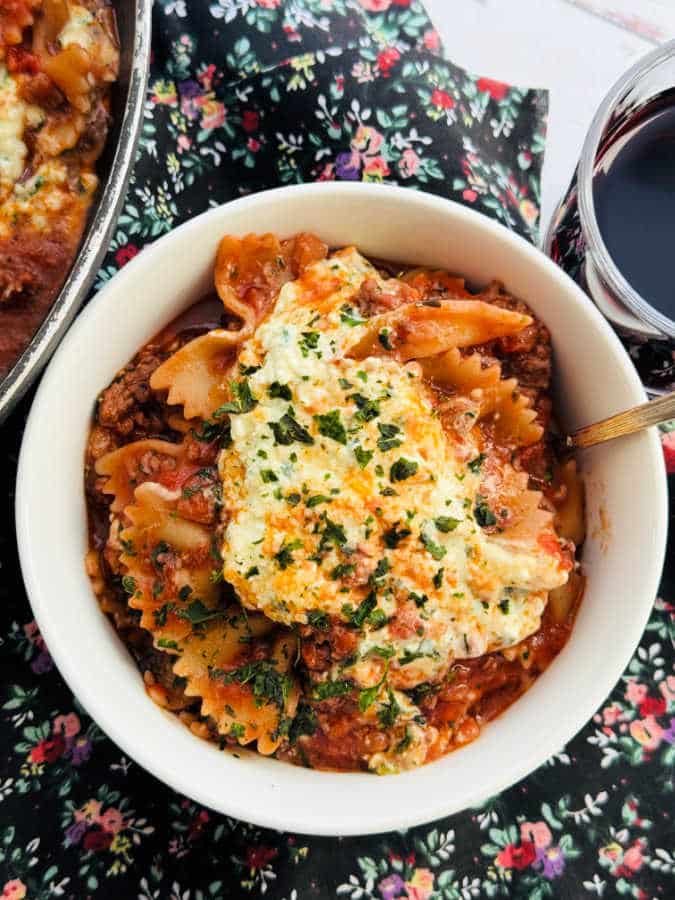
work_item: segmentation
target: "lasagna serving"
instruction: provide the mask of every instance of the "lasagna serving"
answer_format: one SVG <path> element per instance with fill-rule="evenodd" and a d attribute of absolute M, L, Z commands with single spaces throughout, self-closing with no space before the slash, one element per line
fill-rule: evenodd
<path fill-rule="evenodd" d="M 0 378 L 6 374 L 28 343 L 56 297 L 75 256 L 97 186 L 94 165 L 104 146 L 110 117 L 109 92 L 118 70 L 118 43 L 113 10 L 105 0 L 2 0 L 0 7 Z"/>
<path fill-rule="evenodd" d="M 149 697 L 181 718 L 196 734 L 225 746 L 250 745 L 260 753 L 314 768 L 392 773 L 419 766 L 477 738 L 481 728 L 525 691 L 562 648 L 570 632 L 584 583 L 575 554 L 583 539 L 583 493 L 574 462 L 555 457 L 550 397 L 551 353 L 549 333 L 526 306 L 495 283 L 478 294 L 444 270 L 394 268 L 365 258 L 353 246 L 332 252 L 315 236 L 302 233 L 287 241 L 269 234 L 222 238 L 215 266 L 216 295 L 197 303 L 142 349 L 100 396 L 88 445 L 85 476 L 92 538 L 86 565 L 100 603 L 140 665 Z"/>

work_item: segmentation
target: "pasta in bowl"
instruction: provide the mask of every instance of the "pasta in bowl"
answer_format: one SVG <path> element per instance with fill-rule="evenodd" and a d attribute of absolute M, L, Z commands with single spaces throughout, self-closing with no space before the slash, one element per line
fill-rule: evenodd
<path fill-rule="evenodd" d="M 462 279 L 442 270 L 415 268 L 394 275 L 349 246 L 332 252 L 316 235 L 303 233 L 282 241 L 273 234 L 222 237 L 213 276 L 219 300 L 201 300 L 142 349 L 100 396 L 86 456 L 92 542 L 87 564 L 101 604 L 138 660 L 151 699 L 178 714 L 194 733 L 225 746 L 253 745 L 258 752 L 308 767 L 393 773 L 421 765 L 477 738 L 481 727 L 523 693 L 564 646 L 584 585 L 574 553 L 584 536 L 582 489 L 574 461 L 557 460 L 551 435 L 551 345 L 546 327 L 497 283 L 471 294 Z"/>
<path fill-rule="evenodd" d="M 350 605 L 355 616 L 364 595 L 359 576 L 379 583 L 372 588 L 387 619 L 393 617 L 385 603 L 385 591 L 392 587 L 392 601 L 399 604 L 393 578 L 403 578 L 404 551 L 410 551 L 412 580 L 456 563 L 455 551 L 467 525 L 441 522 L 438 530 L 434 518 L 466 519 L 462 493 L 481 482 L 480 493 L 487 498 L 495 495 L 496 485 L 481 485 L 491 475 L 493 449 L 482 449 L 460 461 L 465 470 L 483 452 L 486 456 L 462 481 L 453 478 L 433 492 L 420 480 L 425 472 L 441 478 L 443 472 L 428 472 L 430 464 L 446 454 L 462 476 L 456 445 L 437 427 L 445 428 L 449 400 L 467 392 L 441 383 L 438 372 L 429 371 L 431 357 L 406 358 L 402 308 L 339 302 L 334 324 L 339 331 L 331 357 L 330 336 L 323 332 L 333 320 L 301 325 L 302 331 L 320 332 L 319 338 L 308 337 L 307 358 L 301 350 L 280 360 L 281 365 L 319 364 L 335 357 L 337 368 L 358 365 L 357 372 L 380 366 L 398 372 L 428 369 L 409 380 L 412 387 L 388 399 L 376 393 L 382 387 L 356 376 L 353 387 L 342 391 L 341 374 L 312 399 L 298 369 L 298 386 L 290 374 L 263 380 L 263 372 L 240 372 L 238 358 L 249 340 L 255 350 L 273 319 L 263 290 L 250 297 L 253 317 L 247 320 L 231 305 L 214 296 L 214 262 L 224 235 L 240 239 L 251 233 L 277 235 L 289 264 L 278 268 L 274 299 L 304 278 L 307 267 L 326 264 L 326 256 L 294 257 L 293 248 L 283 242 L 303 233 L 316 234 L 331 249 L 358 248 L 358 255 L 376 270 L 372 277 L 387 282 L 396 277 L 405 293 L 414 284 L 413 268 L 465 274 L 473 296 L 461 298 L 511 310 L 534 320 L 524 328 L 535 329 L 544 348 L 539 371 L 548 372 L 549 339 L 552 348 L 552 404 L 566 431 L 642 401 L 643 393 L 631 362 L 602 318 L 570 279 L 533 247 L 476 212 L 422 193 L 379 185 L 313 184 L 257 194 L 210 211 L 160 239 L 117 274 L 76 320 L 46 372 L 30 413 L 21 449 L 17 485 L 17 538 L 25 584 L 40 629 L 61 673 L 88 711 L 124 754 L 184 795 L 234 817 L 283 830 L 326 835 L 364 834 L 409 827 L 479 803 L 529 773 L 562 747 L 593 714 L 618 680 L 643 631 L 660 577 L 666 531 L 666 491 L 660 447 L 656 436 L 646 433 L 581 453 L 578 459 L 586 494 L 586 524 L 582 553 L 584 588 L 572 628 L 565 626 L 565 587 L 551 589 L 541 625 L 559 608 L 562 625 L 549 623 L 565 646 L 535 679 L 536 669 L 526 670 L 511 648 L 489 649 L 480 656 L 462 655 L 452 684 L 445 679 L 443 689 L 458 693 L 424 698 L 420 685 L 401 682 L 409 665 L 418 680 L 422 666 L 430 666 L 426 683 L 443 681 L 432 648 L 411 637 L 411 654 L 431 652 L 402 666 L 404 636 L 389 635 L 397 656 L 372 651 L 366 659 L 383 674 L 388 665 L 395 699 L 400 707 L 405 696 L 425 717 L 423 733 L 444 713 L 448 727 L 454 714 L 477 718 L 478 679 L 467 689 L 472 670 L 501 653 L 504 694 L 494 692 L 495 708 L 480 707 L 490 721 L 481 726 L 480 738 L 424 764 L 406 768 L 395 753 L 399 775 L 375 778 L 371 771 L 336 771 L 336 766 L 368 768 L 345 736 L 362 714 L 373 720 L 366 725 L 375 739 L 384 730 L 387 746 L 370 745 L 368 755 L 388 752 L 389 729 L 382 729 L 378 713 L 390 706 L 389 693 L 362 694 L 378 682 L 366 678 L 367 672 L 337 672 L 337 659 L 348 656 L 336 636 L 352 642 L 376 634 L 377 614 L 362 626 L 356 626 L 362 614 L 367 618 L 369 602 L 353 624 L 341 607 Z M 201 489 L 201 470 L 208 470 L 217 496 L 221 483 L 219 448 L 190 472 L 191 483 L 179 483 L 187 472 L 187 453 L 205 450 L 211 441 L 198 441 L 191 432 L 209 436 L 200 423 L 213 423 L 213 441 L 229 420 L 232 444 L 226 448 L 228 467 L 247 459 L 247 436 L 261 415 L 278 423 L 293 408 L 293 417 L 315 443 L 278 444 L 270 427 L 263 425 L 270 447 L 261 447 L 270 456 L 264 466 L 256 450 L 251 468 L 259 476 L 252 488 L 270 491 L 269 511 L 276 510 L 289 530 L 295 522 L 319 522 L 323 535 L 328 518 L 343 528 L 355 552 L 344 559 L 340 532 L 321 550 L 323 582 L 337 592 L 335 605 L 326 609 L 341 629 L 325 629 L 323 617 L 293 626 L 269 617 L 270 605 L 264 611 L 242 608 L 252 631 L 237 635 L 235 658 L 219 663 L 219 669 L 239 670 L 229 684 L 224 677 L 208 680 L 207 685 L 244 699 L 239 690 L 258 686 L 251 710 L 274 718 L 282 704 L 294 737 L 307 717 L 298 711 L 313 708 L 318 721 L 333 718 L 332 741 L 321 749 L 316 743 L 323 729 L 269 755 L 254 751 L 256 740 L 241 746 L 239 728 L 214 740 L 198 740 L 194 733 L 210 738 L 209 717 L 201 714 L 202 697 L 185 709 L 180 693 L 187 685 L 175 673 L 168 675 L 183 657 L 173 647 L 153 647 L 161 639 L 182 642 L 192 635 L 193 623 L 167 609 L 167 625 L 191 626 L 178 635 L 158 635 L 138 626 L 144 611 L 129 605 L 143 603 L 155 629 L 151 582 L 149 596 L 145 592 L 155 560 L 144 557 L 142 540 L 130 561 L 138 567 L 135 574 L 121 567 L 117 579 L 126 574 L 139 580 L 133 591 L 111 595 L 105 570 L 98 572 L 88 559 L 101 602 L 97 603 L 83 562 L 96 539 L 95 565 L 109 538 L 109 501 L 119 498 L 117 516 L 124 531 L 132 523 L 123 517 L 124 508 L 137 504 L 129 491 L 140 490 L 175 507 L 169 511 L 168 524 L 188 526 L 182 536 L 216 532 L 210 564 L 200 570 L 201 583 L 180 603 L 190 619 L 204 618 L 205 633 L 213 602 L 210 593 L 212 572 L 220 571 L 228 523 L 208 511 L 215 507 Z M 469 359 L 481 349 L 481 370 L 486 382 L 479 389 L 497 401 L 492 386 L 515 378 L 533 416 L 514 451 L 521 459 L 506 464 L 524 466 L 537 452 L 539 425 L 547 431 L 545 390 L 537 399 L 537 385 L 529 384 L 515 347 L 509 355 L 501 346 L 517 336 L 492 336 L 488 346 L 472 343 L 445 351 Z M 410 529 L 394 549 L 379 540 L 384 530 L 374 512 L 376 530 L 369 538 L 351 534 L 350 505 L 358 495 L 349 492 L 370 478 L 377 491 L 395 490 L 377 498 L 386 515 L 417 482 L 423 500 L 431 506 L 424 531 L 447 554 L 438 561 L 421 542 L 422 518 L 407 522 L 407 506 L 396 532 Z M 102 492 L 113 475 L 95 472 L 105 456 L 144 440 L 159 442 L 161 456 L 174 456 L 176 479 L 173 483 L 166 474 L 173 464 L 164 458 L 161 477 L 133 486 L 120 479 L 114 493 Z M 339 485 L 305 480 L 312 493 L 304 495 L 302 486 L 290 484 L 274 454 L 297 453 L 297 463 L 311 467 L 305 452 L 321 452 L 321 441 L 327 444 L 332 470 L 345 480 L 345 496 L 330 494 Z M 535 508 L 552 514 L 561 552 L 571 563 L 574 517 L 550 488 L 547 464 L 528 488 L 549 498 Z M 306 547 L 286 548 L 294 564 L 282 570 L 273 559 L 282 543 L 259 546 L 266 552 L 263 562 L 276 577 L 303 578 L 304 567 L 317 564 L 309 559 L 322 535 L 309 533 Z M 169 388 L 151 380 L 171 376 L 174 390 L 182 390 L 178 366 L 171 372 L 170 361 L 185 361 L 204 391 L 167 404 Z M 346 566 L 359 561 L 357 537 L 378 542 L 375 569 L 341 573 L 334 586 L 330 573 L 343 561 Z M 438 617 L 443 594 L 434 584 L 411 592 L 428 595 L 421 606 L 411 603 L 426 628 L 445 623 Z M 453 302 L 437 292 L 425 300 L 416 298 L 408 311 L 417 321 L 423 320 L 427 340 L 433 331 L 430 312 L 437 300 Z M 315 416 L 338 412 L 348 443 L 321 434 Z M 87 482 L 103 502 L 88 528 L 82 463 L 88 455 L 90 480 Z M 392 349 L 377 347 L 366 323 L 388 314 Z M 352 682 L 348 693 L 315 701 L 313 683 Z M 474 538 L 481 553 L 485 543 L 498 545 L 499 528 L 516 522 L 480 526 Z M 185 402 L 205 403 L 213 410 L 234 402 L 242 410 L 225 412 L 221 418 L 185 409 Z M 230 482 L 231 521 L 242 524 L 247 504 Z M 416 474 L 391 482 L 390 470 L 400 458 L 419 464 Z M 220 358 L 225 363 L 220 396 L 209 379 L 198 378 Z M 379 415 L 363 422 L 354 419 L 362 403 L 366 420 L 373 407 L 351 397 L 357 394 L 380 403 Z M 292 765 L 286 760 L 293 747 L 304 747 L 314 766 Z M 433 507 L 440 489 L 453 489 L 453 506 L 439 512 Z M 478 430 L 464 436 L 468 447 L 481 430 L 491 429 L 496 417 L 486 411 Z M 100 426 L 114 433 L 97 432 L 102 440 L 95 452 L 90 442 L 93 412 Z M 414 403 L 405 422 L 395 420 L 392 403 Z M 374 453 L 363 469 L 355 468 L 355 437 L 366 454 Z M 257 403 L 248 413 L 245 387 L 237 394 L 229 382 L 246 382 Z M 293 633 L 292 656 L 286 661 L 276 639 Z M 574 492 L 578 481 L 563 467 L 554 477 Z M 326 748 L 345 745 L 346 760 L 327 758 Z M 273 493 L 281 487 L 283 496 L 299 493 L 295 506 L 279 502 Z M 316 659 L 298 657 L 298 634 Z M 383 715 L 397 714 L 392 729 L 401 728 L 406 716 L 394 707 Z M 262 485 L 262 469 L 271 469 L 279 480 Z M 272 684 L 282 687 L 277 704 L 262 695 L 272 693 Z M 539 652 L 539 637 L 529 637 L 543 667 L 547 658 Z M 400 261 L 395 270 L 384 271 L 380 259 Z M 275 380 L 286 389 L 274 387 L 283 396 L 271 397 L 267 389 Z M 385 573 L 376 566 L 385 555 L 393 567 Z M 503 290 L 487 288 L 496 275 L 504 282 Z M 152 517 L 136 517 L 136 528 L 151 525 Z M 339 335 L 350 342 L 351 356 L 338 343 Z M 625 473 L 639 473 L 640 489 Z M 203 349 L 186 360 L 189 345 Z M 325 494 L 332 503 L 306 499 Z M 496 518 L 502 507 L 487 503 Z M 203 517 L 196 516 L 197 504 L 204 502 Z M 332 714 L 347 714 L 341 725 Z M 400 427 L 400 434 L 377 424 Z M 450 641 L 451 629 L 437 636 Z M 502 715 L 495 714 L 518 695 Z M 141 678 L 137 660 L 148 674 Z M 126 401 L 128 415 L 118 414 Z M 348 588 L 349 596 L 339 594 L 340 587 Z M 197 552 L 191 561 L 199 571 Z"/>

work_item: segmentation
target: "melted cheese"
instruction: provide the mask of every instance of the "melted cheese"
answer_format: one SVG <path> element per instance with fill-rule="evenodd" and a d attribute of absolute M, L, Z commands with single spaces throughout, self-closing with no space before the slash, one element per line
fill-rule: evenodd
<path fill-rule="evenodd" d="M 28 150 L 22 140 L 27 116 L 27 106 L 18 96 L 16 83 L 4 65 L 0 65 L 0 200 L 11 189 L 24 170 Z"/>
<path fill-rule="evenodd" d="M 430 389 L 420 381 L 417 366 L 375 356 L 359 362 L 346 357 L 346 350 L 365 333 L 358 312 L 350 304 L 365 278 L 380 277 L 353 248 L 314 265 L 300 280 L 284 286 L 271 315 L 242 349 L 240 365 L 256 369 L 247 381 L 257 404 L 247 412 L 231 415 L 231 446 L 221 454 L 220 467 L 227 521 L 222 549 L 224 579 L 234 585 L 243 604 L 280 623 L 315 623 L 322 614 L 360 626 L 358 655 L 346 672 L 358 685 L 371 686 L 380 681 L 385 647 L 391 684 L 404 689 L 442 676 L 453 659 L 473 657 L 520 642 L 538 628 L 549 591 L 567 581 L 559 556 L 539 546 L 536 534 L 515 543 L 481 529 L 474 516 L 481 477 L 467 463 L 479 450 L 455 446 L 434 412 Z M 405 605 L 415 618 L 412 630 L 402 628 L 397 614 Z M 388 760 L 382 758 L 375 766 L 386 770 Z M 410 738 L 413 757 L 420 742 Z"/>
<path fill-rule="evenodd" d="M 96 33 L 92 26 L 96 25 L 96 20 L 89 10 L 81 6 L 72 4 L 69 8 L 69 18 L 58 36 L 58 42 L 62 48 L 76 43 L 83 48 L 88 50 L 92 49 L 96 41 Z"/>

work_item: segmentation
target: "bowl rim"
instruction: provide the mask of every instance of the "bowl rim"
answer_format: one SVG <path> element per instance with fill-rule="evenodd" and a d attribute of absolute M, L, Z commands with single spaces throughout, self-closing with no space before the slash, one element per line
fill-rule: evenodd
<path fill-rule="evenodd" d="M 55 637 L 49 612 L 49 593 L 41 591 L 39 567 L 28 541 L 33 508 L 28 501 L 32 458 L 40 443 L 39 424 L 43 408 L 51 404 L 51 385 L 61 371 L 68 372 L 70 351 L 104 313 L 109 296 L 113 297 L 126 285 L 130 285 L 143 270 L 188 235 L 195 235 L 212 220 L 225 219 L 230 210 L 282 202 L 291 195 L 302 194 L 319 200 L 328 190 L 343 196 L 359 195 L 376 201 L 386 194 L 403 203 L 417 203 L 452 215 L 458 228 L 465 222 L 493 234 L 532 264 L 544 269 L 547 277 L 559 284 L 561 293 L 572 291 L 587 317 L 593 318 L 611 347 L 611 356 L 621 368 L 638 397 L 646 397 L 634 367 L 611 327 L 580 288 L 554 263 L 536 247 L 493 220 L 452 200 L 395 186 L 333 183 L 295 185 L 258 193 L 224 204 L 193 218 L 153 243 L 117 273 L 80 315 L 49 364 L 28 416 L 19 458 L 15 504 L 17 544 L 26 590 L 37 622 L 61 675 L 94 721 L 131 759 L 171 788 L 221 813 L 269 828 L 319 836 L 363 835 L 390 831 L 422 824 L 466 809 L 503 790 L 525 777 L 569 741 L 589 720 L 617 682 L 631 657 L 617 663 L 591 686 L 553 730 L 534 737 L 507 774 L 491 772 L 489 788 L 478 783 L 458 806 L 441 791 L 429 792 L 418 809 L 393 811 L 368 808 L 366 823 L 353 816 L 348 823 L 331 824 L 329 810 L 318 811 L 311 818 L 285 806 L 282 814 L 256 804 L 255 798 L 221 798 L 191 785 L 190 776 L 172 767 L 170 757 L 157 757 L 147 751 L 141 735 L 134 735 L 116 709 L 78 673 L 77 657 Z M 655 492 L 653 507 L 655 527 L 661 546 L 655 549 L 652 566 L 643 579 L 645 602 L 631 625 L 635 648 L 647 622 L 658 588 L 665 555 L 668 514 L 667 484 L 660 443 L 655 430 L 645 436 L 645 458 L 651 462 Z M 347 790 L 358 788 L 358 779 L 374 777 L 357 773 L 338 773 Z M 313 778 L 336 775 L 302 769 L 311 784 Z M 396 778 L 430 770 L 434 764 Z M 275 762 L 281 776 L 284 764 Z"/>

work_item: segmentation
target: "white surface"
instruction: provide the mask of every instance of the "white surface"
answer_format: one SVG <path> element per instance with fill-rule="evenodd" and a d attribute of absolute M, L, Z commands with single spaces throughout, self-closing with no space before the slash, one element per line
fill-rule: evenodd
<path fill-rule="evenodd" d="M 337 247 L 354 241 L 367 254 L 462 271 L 479 283 L 498 275 L 513 292 L 527 300 L 552 329 L 562 411 L 568 427 L 595 420 L 645 399 L 635 370 L 609 326 L 584 294 L 543 254 L 489 218 L 426 193 L 391 187 L 327 183 L 260 193 L 199 216 L 153 244 L 109 282 L 76 321 L 51 362 L 30 412 L 20 458 L 17 488 L 17 533 L 24 580 L 39 626 L 63 676 L 90 714 L 126 754 L 177 790 L 224 813 L 265 826 L 317 834 L 359 834 L 403 828 L 450 814 L 495 794 L 543 763 L 584 725 L 616 683 L 639 641 L 655 596 L 663 560 L 666 529 L 666 484 L 659 441 L 654 430 L 594 449 L 582 460 L 588 488 L 589 534 L 583 555 L 589 583 L 570 643 L 528 693 L 486 729 L 475 743 L 423 768 L 393 777 L 319 772 L 245 754 L 239 760 L 196 738 L 177 719 L 150 702 L 134 662 L 99 609 L 84 571 L 86 528 L 82 475 L 85 441 L 96 396 L 143 343 L 204 291 L 210 281 L 217 242 L 225 231 L 239 234 L 263 228 L 285 235 L 310 229 Z M 639 491 L 629 474 L 639 472 Z M 601 525 L 601 508 L 612 527 Z"/>
<path fill-rule="evenodd" d="M 542 237 L 556 205 L 569 185 L 586 131 L 603 96 L 619 75 L 641 56 L 663 40 L 675 37 L 675 0 L 465 0 L 459 4 L 451 0 L 424 0 L 444 41 L 448 58 L 475 73 L 526 86 L 547 88 L 550 92 L 549 126 L 542 186 Z"/>

